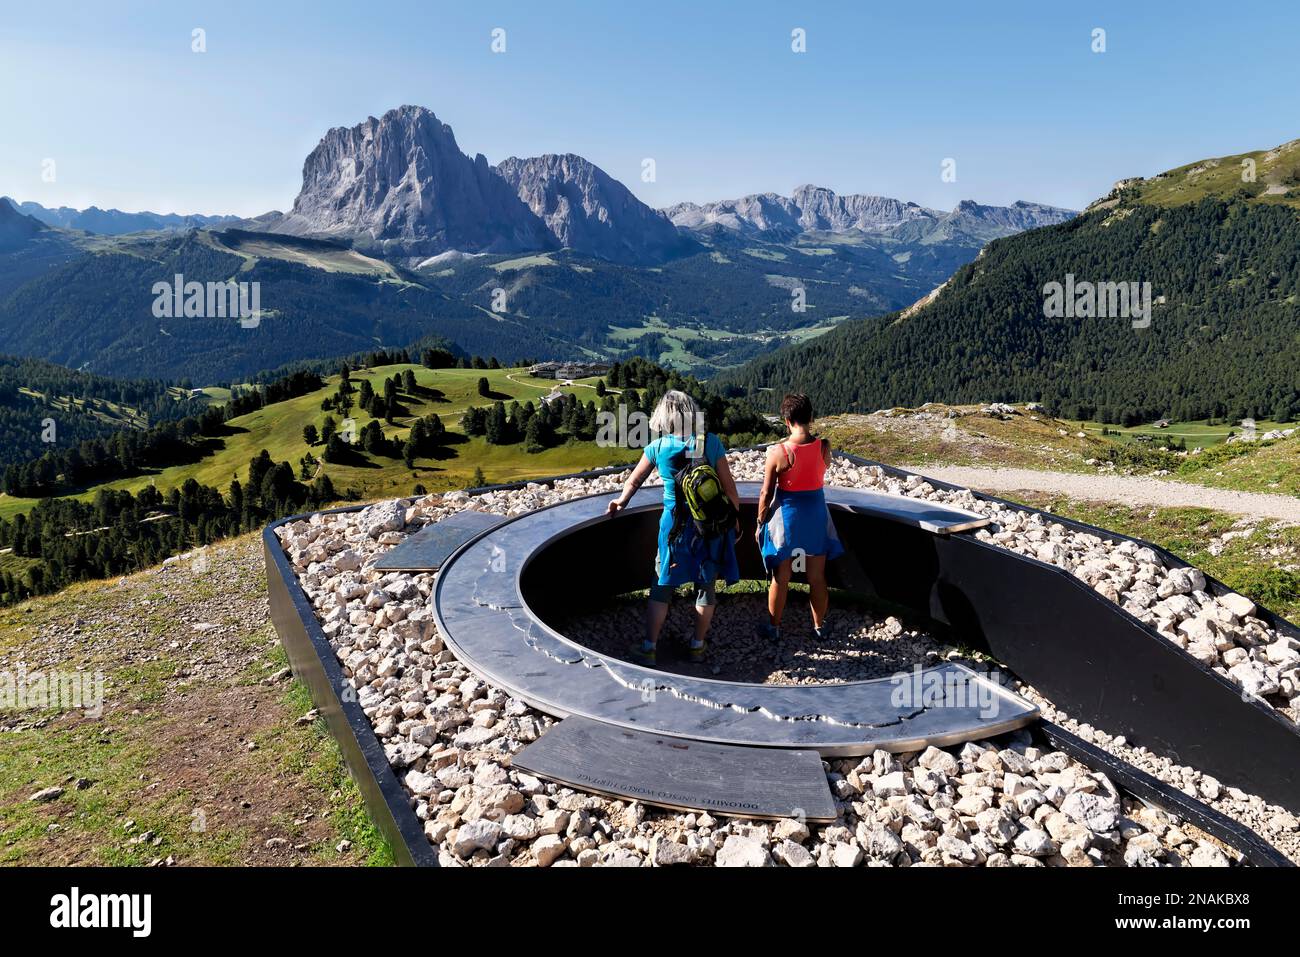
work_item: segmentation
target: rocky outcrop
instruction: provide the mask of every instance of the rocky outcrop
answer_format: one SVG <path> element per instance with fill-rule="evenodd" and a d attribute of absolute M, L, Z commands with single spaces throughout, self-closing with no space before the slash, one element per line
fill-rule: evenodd
<path fill-rule="evenodd" d="M 803 232 L 858 233 L 925 242 L 968 240 L 979 243 L 1001 236 L 1066 221 L 1075 215 L 1075 211 L 1020 201 L 1008 207 L 986 206 L 965 199 L 948 213 L 888 197 L 862 194 L 839 195 L 826 188 L 807 185 L 798 188 L 790 198 L 769 192 L 706 204 L 680 203 L 664 211 L 677 226 L 691 230 L 718 227 L 743 234 L 769 234 L 774 238 L 786 238 Z"/>
<path fill-rule="evenodd" d="M 404 106 L 350 128 L 332 128 L 304 162 L 302 188 L 289 214 L 271 227 L 276 232 L 355 239 L 363 245 L 377 245 L 410 255 L 433 256 L 451 249 L 481 252 L 508 252 L 550 249 L 559 246 L 546 228 L 481 154 L 471 159 L 461 151 L 450 128 L 424 107 Z"/>
<path fill-rule="evenodd" d="M 510 157 L 495 168 L 534 214 L 540 218 L 559 246 L 615 262 L 636 263 L 659 261 L 689 250 L 695 244 L 681 235 L 665 215 L 641 202 L 625 186 L 582 157 L 574 154 L 550 154 L 524 159 Z"/>
<path fill-rule="evenodd" d="M 664 215 L 640 202 L 627 188 L 581 156 L 554 153 L 528 159 L 511 158 L 493 168 L 480 153 L 472 159 L 461 151 L 449 126 L 424 107 L 405 106 L 350 128 L 331 129 L 305 162 L 302 189 L 289 215 L 268 218 L 264 227 L 277 232 L 350 239 L 363 246 L 376 246 L 398 255 L 426 258 L 448 253 L 505 253 L 571 249 L 581 254 L 627 264 L 653 264 L 695 248 L 695 242 L 680 233 Z"/>

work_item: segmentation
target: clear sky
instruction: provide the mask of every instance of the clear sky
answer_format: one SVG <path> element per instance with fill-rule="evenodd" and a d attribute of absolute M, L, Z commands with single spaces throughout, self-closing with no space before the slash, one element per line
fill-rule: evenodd
<path fill-rule="evenodd" d="M 0 19 L 0 193 L 45 204 L 250 215 L 290 206 L 300 184 L 302 161 L 328 127 L 353 124 L 403 103 L 425 105 L 451 126 L 463 151 L 498 162 L 507 156 L 569 151 L 586 156 L 654 206 L 790 190 L 807 181 L 843 192 L 879 193 L 945 209 L 966 198 L 1001 204 L 1023 199 L 1080 208 L 1126 175 L 1147 175 L 1200 158 L 1274 146 L 1299 136 L 1300 5 L 1151 0 L 1110 3 L 948 0 L 779 3 L 762 0 L 474 2 L 128 2 L 8 2 Z M 806 53 L 793 53 L 791 31 L 806 30 Z M 491 51 L 493 28 L 505 29 L 505 53 Z M 642 159 L 655 159 L 656 181 L 642 182 Z M 206 53 L 192 52 L 194 29 L 206 31 Z M 1094 28 L 1105 29 L 1105 53 L 1092 52 Z M 956 182 L 942 181 L 941 163 L 955 159 Z M 54 160 L 54 183 L 41 178 L 47 159 Z"/>

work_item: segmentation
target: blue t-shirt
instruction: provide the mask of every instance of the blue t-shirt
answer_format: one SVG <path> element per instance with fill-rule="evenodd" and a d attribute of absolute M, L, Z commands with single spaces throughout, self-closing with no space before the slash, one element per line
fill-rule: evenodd
<path fill-rule="evenodd" d="M 663 498 L 665 513 L 675 505 L 676 493 L 675 473 L 689 461 L 689 457 L 678 458 L 676 462 L 672 460 L 685 450 L 695 448 L 696 437 L 685 439 L 676 435 L 664 435 L 650 443 L 644 448 L 644 454 L 655 466 L 664 484 Z M 712 433 L 707 433 L 704 444 L 704 451 L 706 459 L 710 465 L 716 468 L 718 461 L 725 456 L 725 448 L 718 436 Z"/>

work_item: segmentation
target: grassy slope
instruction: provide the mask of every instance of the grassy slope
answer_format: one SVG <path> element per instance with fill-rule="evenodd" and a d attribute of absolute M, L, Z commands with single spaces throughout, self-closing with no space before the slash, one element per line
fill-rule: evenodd
<path fill-rule="evenodd" d="M 591 443 L 566 444 L 531 455 L 521 445 L 489 446 L 481 436 L 451 447 L 455 457 L 440 460 L 419 458 L 413 471 L 406 468 L 400 459 L 371 458 L 365 466 L 326 464 L 322 467 L 340 493 L 352 486 L 366 498 L 408 494 L 417 482 L 430 490 L 466 487 L 478 466 L 491 483 L 570 472 L 628 461 L 632 455 L 625 449 L 603 449 Z M 232 433 L 222 440 L 223 448 L 197 463 L 171 467 L 158 472 L 107 483 L 108 488 L 137 490 L 152 482 L 162 489 L 177 487 L 190 477 L 203 484 L 226 489 L 234 475 L 246 480 L 248 461 L 265 448 L 274 461 L 288 461 L 295 467 L 308 448 L 301 435 L 305 424 L 320 425 L 328 413 L 338 422 L 340 414 L 321 412 L 320 401 L 337 389 L 338 377 L 330 377 L 323 390 L 272 405 L 229 422 Z M 534 379 L 521 369 L 484 370 L 460 369 L 431 370 L 415 365 L 400 364 L 352 373 L 355 385 L 368 378 L 379 393 L 384 379 L 412 368 L 419 385 L 444 392 L 438 401 L 404 402 L 411 415 L 396 418 L 394 426 L 383 426 L 388 436 L 406 435 L 413 417 L 437 412 L 449 429 L 456 429 L 460 414 L 469 406 L 489 403 L 477 393 L 478 378 L 486 376 L 494 393 L 522 403 L 532 400 L 535 404 L 557 384 L 552 380 Z M 31 509 L 35 500 L 0 496 L 0 519 Z M 595 399 L 594 380 L 580 380 L 562 390 L 575 393 L 584 402 Z M 356 407 L 350 413 L 359 432 L 372 418 Z M 319 444 L 310 451 L 319 459 L 323 450 Z"/>
<path fill-rule="evenodd" d="M 1078 438 L 1079 423 L 1055 419 L 1043 413 L 1023 414 L 1004 420 L 978 413 L 978 406 L 950 406 L 934 403 L 921 410 L 897 410 L 905 414 L 892 416 L 845 414 L 818 419 L 818 427 L 839 449 L 891 464 L 950 464 L 1042 468 L 1081 472 L 1090 470 L 1083 461 L 1099 456 L 1108 446 L 1108 441 L 1093 435 Z M 949 408 L 964 413 L 957 418 L 947 418 Z M 918 411 L 929 416 L 915 416 Z"/>
<path fill-rule="evenodd" d="M 1150 423 L 1129 427 L 1105 424 L 1093 421 L 1081 423 L 1087 432 L 1100 434 L 1103 429 L 1119 433 L 1113 437 L 1121 441 L 1134 441 L 1137 436 L 1149 436 L 1157 440 L 1163 438 L 1184 442 L 1188 449 L 1198 447 L 1207 448 L 1223 444 L 1231 434 L 1240 434 L 1242 430 L 1240 424 L 1212 423 L 1208 419 L 1188 422 L 1171 422 L 1167 428 L 1161 429 Z M 1290 428 L 1291 423 L 1279 423 L 1269 420 L 1257 420 L 1257 432 L 1262 433 L 1275 429 Z"/>
<path fill-rule="evenodd" d="M 1099 425 L 1026 413 L 1004 420 L 980 414 L 977 406 L 929 405 L 930 418 L 917 417 L 911 409 L 903 415 L 839 415 L 819 419 L 819 427 L 838 448 L 876 460 L 896 464 L 1035 468 L 1089 474 L 1097 469 L 1086 460 L 1103 458 L 1114 446 L 1133 446 L 1133 434 L 1144 433 L 1160 436 L 1185 436 L 1188 447 L 1203 446 L 1204 452 L 1173 460 L 1167 479 L 1243 491 L 1300 495 L 1300 433 L 1284 439 L 1250 443 L 1223 443 L 1230 426 L 1210 426 L 1205 423 L 1172 423 L 1168 430 L 1156 430 L 1148 426 L 1134 428 L 1117 437 L 1102 437 Z M 954 419 L 945 418 L 949 407 L 968 413 Z M 1272 423 L 1260 423 L 1259 433 L 1276 426 Z M 1151 474 L 1153 468 L 1134 469 L 1134 474 Z"/>
<path fill-rule="evenodd" d="M 0 612 L 0 670 L 37 669 L 104 673 L 105 709 L 99 718 L 79 711 L 0 711 L 0 864 L 139 865 L 170 857 L 185 865 L 391 863 L 391 854 L 369 819 L 337 747 L 319 719 L 299 721 L 312 707 L 304 686 L 281 676 L 288 663 L 270 625 L 258 536 L 252 535 L 209 548 L 207 565 L 181 561 L 118 581 L 86 583 Z M 64 794 L 48 804 L 28 800 L 38 789 L 62 785 Z M 353 847 L 336 850 L 343 839 Z"/>
<path fill-rule="evenodd" d="M 1190 163 L 1131 186 L 1141 202 L 1153 205 L 1169 206 L 1198 201 L 1206 197 L 1227 198 L 1244 189 L 1253 195 L 1253 201 L 1284 205 L 1300 208 L 1300 139 L 1270 150 L 1260 150 Z M 1255 165 L 1255 183 L 1243 182 L 1243 160 L 1253 160 Z"/>

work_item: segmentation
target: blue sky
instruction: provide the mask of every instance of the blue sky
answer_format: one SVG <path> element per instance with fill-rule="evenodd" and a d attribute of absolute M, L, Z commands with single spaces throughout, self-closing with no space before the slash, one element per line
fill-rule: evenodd
<path fill-rule="evenodd" d="M 965 197 L 992 204 L 1024 199 L 1080 208 L 1123 176 L 1149 174 L 1199 158 L 1270 147 L 1300 136 L 1295 97 L 1300 84 L 1300 6 L 1242 7 L 1217 2 L 1035 3 L 930 0 L 924 3 L 621 2 L 443 3 L 156 2 L 68 3 L 49 0 L 5 9 L 0 46 L 0 193 L 46 204 L 249 215 L 290 206 L 300 184 L 302 160 L 328 127 L 353 124 L 405 102 L 427 106 L 454 129 L 462 150 L 491 160 L 561 151 L 584 154 L 655 207 L 683 200 L 705 201 L 813 183 L 844 192 L 880 193 L 946 209 Z M 791 52 L 792 29 L 806 30 L 807 53 Z M 491 52 L 491 30 L 506 30 L 506 53 Z M 207 53 L 191 52 L 193 29 L 206 30 Z M 1093 28 L 1106 30 L 1106 53 L 1091 52 Z M 656 182 L 640 180 L 645 157 L 656 162 Z M 942 182 L 941 163 L 956 160 L 956 182 Z M 55 160 L 55 182 L 41 180 L 45 159 Z"/>

